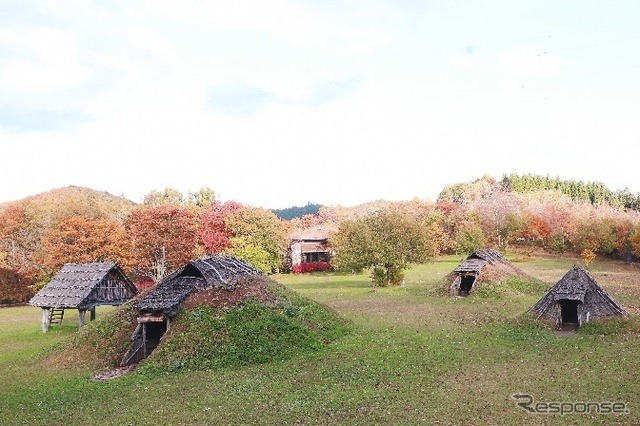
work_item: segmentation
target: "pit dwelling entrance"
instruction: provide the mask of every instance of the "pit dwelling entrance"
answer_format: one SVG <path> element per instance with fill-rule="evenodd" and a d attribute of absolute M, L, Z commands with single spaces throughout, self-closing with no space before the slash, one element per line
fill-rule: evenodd
<path fill-rule="evenodd" d="M 579 324 L 578 313 L 578 307 L 581 302 L 578 300 L 566 300 L 562 299 L 564 300 L 559 300 L 561 311 L 561 316 L 562 324 Z"/>
<path fill-rule="evenodd" d="M 459 294 L 461 296 L 468 296 L 472 289 L 477 277 L 476 275 L 464 275 L 460 277 L 461 281 L 460 283 Z"/>

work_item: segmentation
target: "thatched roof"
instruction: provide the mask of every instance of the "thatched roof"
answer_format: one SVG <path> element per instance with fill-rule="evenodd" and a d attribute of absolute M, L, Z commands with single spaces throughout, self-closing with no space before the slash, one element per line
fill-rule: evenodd
<path fill-rule="evenodd" d="M 242 279 L 252 276 L 261 275 L 260 271 L 242 260 L 231 256 L 217 256 L 191 261 L 162 280 L 153 291 L 143 298 L 137 303 L 136 308 L 142 312 L 148 312 L 161 313 L 170 317 L 175 316 L 182 302 L 194 291 L 217 287 L 232 288 Z"/>
<path fill-rule="evenodd" d="M 581 307 L 581 311 L 586 321 L 591 318 L 618 316 L 626 314 L 624 308 L 615 301 L 596 281 L 587 271 L 580 267 L 574 266 L 529 310 L 537 314 L 537 319 L 541 318 L 556 321 L 561 312 L 559 306 L 559 302 L 563 300 L 580 302 Z"/>
<path fill-rule="evenodd" d="M 137 292 L 136 288 L 119 267 L 114 262 L 82 263 L 84 264 L 71 263 L 65 264 L 46 286 L 41 289 L 28 303 L 33 306 L 46 307 L 89 309 L 99 305 L 120 305 L 131 299 Z"/>
<path fill-rule="evenodd" d="M 480 249 L 473 252 L 460 264 L 450 273 L 444 279 L 444 284 L 447 288 L 450 295 L 454 296 L 467 295 L 477 287 L 479 283 L 494 282 L 500 282 L 513 277 L 518 277 L 526 279 L 532 278 L 515 266 L 507 259 L 494 249 Z"/>
<path fill-rule="evenodd" d="M 503 263 L 507 264 L 511 263 L 507 259 L 494 249 L 487 249 L 483 250 L 479 249 L 470 254 L 454 271 L 457 273 L 479 273 L 484 266 L 488 264 L 494 264 Z"/>

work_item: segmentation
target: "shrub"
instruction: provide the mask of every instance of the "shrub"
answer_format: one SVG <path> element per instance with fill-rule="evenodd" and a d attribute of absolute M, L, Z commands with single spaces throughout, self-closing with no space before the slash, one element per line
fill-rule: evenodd
<path fill-rule="evenodd" d="M 319 271 L 325 271 L 331 269 L 332 265 L 328 262 L 311 262 L 292 266 L 292 273 L 305 273 Z"/>

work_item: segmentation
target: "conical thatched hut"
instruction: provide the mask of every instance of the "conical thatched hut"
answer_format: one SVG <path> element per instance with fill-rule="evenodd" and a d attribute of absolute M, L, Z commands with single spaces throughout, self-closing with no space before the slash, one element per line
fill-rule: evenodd
<path fill-rule="evenodd" d="M 592 276 L 581 267 L 574 266 L 529 310 L 537 315 L 537 319 L 543 319 L 554 323 L 560 328 L 565 324 L 574 324 L 578 326 L 593 319 L 620 316 L 627 314 L 623 307 L 618 304 L 607 292 L 603 290 Z"/>
<path fill-rule="evenodd" d="M 470 294 L 480 282 L 487 281 L 499 281 L 511 276 L 528 277 L 526 274 L 517 268 L 507 259 L 494 249 L 479 249 L 472 253 L 446 277 L 446 282 L 450 284 L 449 291 L 452 296 L 466 296 Z"/>
<path fill-rule="evenodd" d="M 163 279 L 153 290 L 139 301 L 135 306 L 138 311 L 138 326 L 133 334 L 131 347 L 123 359 L 122 364 L 130 364 L 147 357 L 159 343 L 161 339 L 170 327 L 172 318 L 176 316 L 181 305 L 193 292 L 215 288 L 233 289 L 241 280 L 256 276 L 263 275 L 260 271 L 242 260 L 231 256 L 218 256 L 194 260 L 188 263 Z"/>
<path fill-rule="evenodd" d="M 94 263 L 71 263 L 65 264 L 46 286 L 41 289 L 28 303 L 33 306 L 41 307 L 43 311 L 42 320 L 42 326 L 43 332 L 47 332 L 52 322 L 61 322 L 64 315 L 64 309 L 79 309 L 79 326 L 83 328 L 85 321 L 85 312 L 89 310 L 91 320 L 95 319 L 95 307 L 102 305 L 111 305 L 116 306 L 125 303 L 137 294 L 136 288 L 119 266 L 112 262 L 96 262 Z"/>

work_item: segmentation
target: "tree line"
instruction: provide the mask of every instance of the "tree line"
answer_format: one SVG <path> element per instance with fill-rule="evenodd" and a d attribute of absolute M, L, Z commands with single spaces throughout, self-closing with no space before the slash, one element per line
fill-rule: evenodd
<path fill-rule="evenodd" d="M 559 178 L 553 178 L 530 174 L 521 175 L 513 173 L 508 175 L 504 175 L 501 183 L 507 189 L 514 192 L 523 193 L 545 190 L 553 190 L 558 191 L 568 196 L 574 200 L 582 200 L 595 204 L 605 202 L 614 207 L 640 210 L 640 194 L 633 194 L 627 187 L 623 190 L 612 191 L 601 182 L 588 182 L 569 180 L 563 180 Z"/>
<path fill-rule="evenodd" d="M 470 182 L 453 184 L 444 188 L 436 202 L 417 200 L 379 205 L 377 210 L 361 217 L 355 215 L 343 220 L 344 212 L 322 208 L 316 218 L 319 223 L 332 221 L 338 229 L 331 242 L 335 251 L 334 266 L 353 271 L 371 269 L 373 283 L 384 285 L 396 285 L 402 282 L 403 272 L 410 263 L 420 262 L 443 253 L 456 253 L 467 254 L 475 249 L 491 247 L 503 250 L 516 246 L 526 250 L 540 249 L 558 253 L 571 251 L 581 255 L 586 262 L 591 262 L 597 255 L 631 260 L 640 255 L 640 213 L 635 209 L 625 208 L 608 196 L 601 185 L 572 185 L 576 192 L 567 194 L 571 184 L 563 190 L 555 186 L 549 187 L 545 179 L 519 178 L 512 175 L 499 182 L 489 176 Z M 532 181 L 538 182 L 528 186 L 523 183 Z"/>
<path fill-rule="evenodd" d="M 544 179 L 511 175 L 498 181 L 488 175 L 471 182 L 455 183 L 444 188 L 436 201 L 415 199 L 401 202 L 377 201 L 354 207 L 321 206 L 316 213 L 289 220 L 281 220 L 271 211 L 230 201 L 222 203 L 216 199 L 214 191 L 208 188 L 186 194 L 170 188 L 149 193 L 140 205 L 78 188 L 48 195 L 49 199 L 26 199 L 0 208 L 0 304 L 28 297 L 28 291 L 19 291 L 27 286 L 46 282 L 66 262 L 116 261 L 131 273 L 134 280 L 147 277 L 158 280 L 188 260 L 202 256 L 226 253 L 243 258 L 268 274 L 287 269 L 287 237 L 292 231 L 320 227 L 330 231 L 334 268 L 349 271 L 371 271 L 372 281 L 380 285 L 396 285 L 402 282 L 404 271 L 411 264 L 449 253 L 466 254 L 478 248 L 495 248 L 502 250 L 517 246 L 526 250 L 537 249 L 560 253 L 570 251 L 580 254 L 589 262 L 599 255 L 631 260 L 640 255 L 640 211 L 622 206 L 604 194 L 598 185 L 585 186 L 586 196 L 582 196 L 582 188 L 571 194 L 551 184 Z"/>
<path fill-rule="evenodd" d="M 281 267 L 286 249 L 286 226 L 269 210 L 243 205 L 233 201 L 222 203 L 216 200 L 214 192 L 207 188 L 185 196 L 176 190 L 168 188 L 163 191 L 153 191 L 145 197 L 143 204 L 125 206 L 121 209 L 111 209 L 112 199 L 96 196 L 94 191 L 59 198 L 53 211 L 48 204 L 43 210 L 42 202 L 29 199 L 9 204 L 0 213 L 0 303 L 22 302 L 31 295 L 25 288 L 47 282 L 64 264 L 103 261 L 115 261 L 131 274 L 134 280 L 150 278 L 156 281 L 191 259 L 206 255 L 231 254 L 247 260 L 266 273 L 274 273 Z"/>

